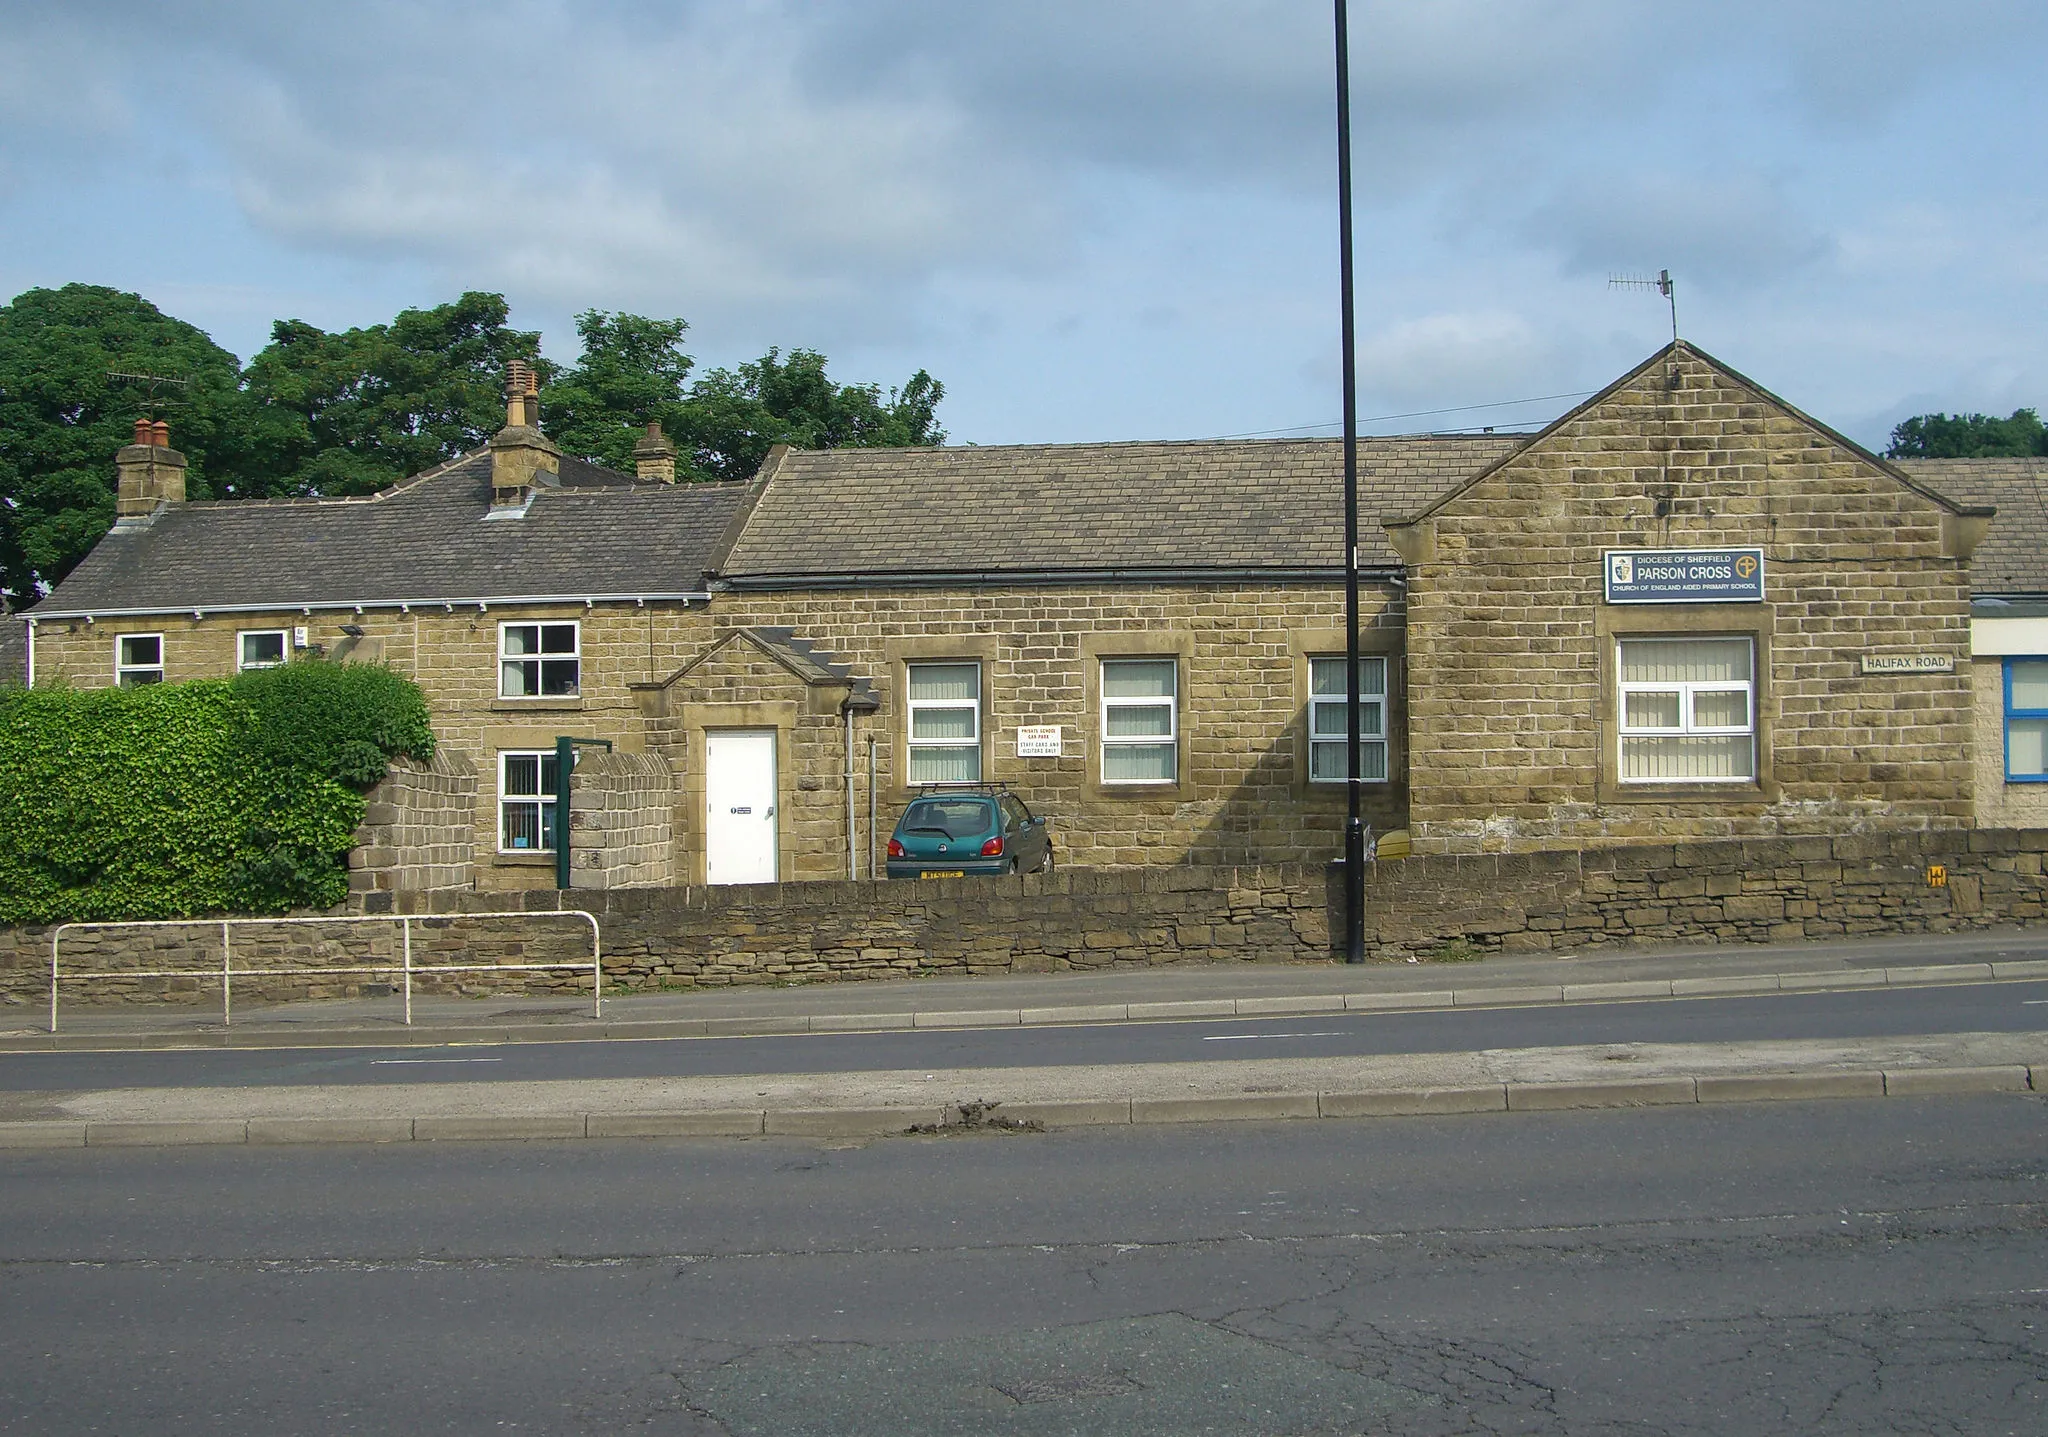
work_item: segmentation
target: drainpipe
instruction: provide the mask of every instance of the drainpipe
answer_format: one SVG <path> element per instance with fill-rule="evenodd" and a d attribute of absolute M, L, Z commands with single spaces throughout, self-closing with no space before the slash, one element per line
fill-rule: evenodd
<path fill-rule="evenodd" d="M 37 621 L 32 617 L 26 620 L 26 685 L 32 689 L 35 685 L 35 654 L 37 627 Z"/>
<path fill-rule="evenodd" d="M 876 759 L 877 739 L 871 734 L 867 742 L 868 773 L 868 872 L 871 882 L 878 877 L 876 854 L 877 822 L 877 796 L 876 791 L 877 763 Z"/>
<path fill-rule="evenodd" d="M 843 705 L 844 727 L 844 775 L 846 808 L 848 877 L 850 881 L 858 879 L 857 845 L 858 841 L 855 812 L 854 736 L 854 711 L 851 704 Z"/>

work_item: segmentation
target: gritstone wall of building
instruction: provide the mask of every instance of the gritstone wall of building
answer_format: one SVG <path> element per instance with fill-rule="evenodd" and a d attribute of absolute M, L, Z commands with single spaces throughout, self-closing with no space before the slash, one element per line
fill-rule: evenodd
<path fill-rule="evenodd" d="M 1967 562 L 1951 541 L 1952 514 L 1784 407 L 1694 355 L 1651 363 L 1606 397 L 1459 494 L 1404 536 L 1411 552 L 1407 639 L 1411 682 L 1411 831 L 1418 852 L 1498 852 L 1665 839 L 1958 827 L 1972 823 L 1973 731 Z M 1628 637 L 1749 637 L 1754 643 L 1755 781 L 1737 784 L 1626 783 L 1617 776 L 1615 640 Z M 1604 604 L 1603 551 L 1759 546 L 1767 566 L 1764 603 Z M 1864 656 L 1945 656 L 1945 672 L 1870 673 Z"/>
<path fill-rule="evenodd" d="M 415 926 L 415 962 L 565 962 L 588 958 L 588 930 L 576 922 L 451 918 L 509 904 L 534 911 L 585 908 L 602 924 L 607 983 L 628 990 L 920 976 L 1073 971 L 1192 962 L 1327 962 L 1340 886 L 1324 865 L 1066 871 L 1044 878 L 527 892 L 361 895 L 360 909 L 429 915 Z M 1436 855 L 1376 863 L 1367 874 L 1367 951 L 1381 960 L 1645 945 L 1750 943 L 1868 935 L 1955 932 L 2048 920 L 2048 829 L 2024 829 L 1752 839 L 1500 855 Z M 337 964 L 353 953 L 393 962 L 391 925 L 340 934 L 278 927 L 235 940 L 253 966 Z M 139 967 L 218 963 L 218 937 L 204 930 L 99 934 L 68 966 Z M 0 987 L 10 1005 L 33 1004 L 48 994 L 49 930 L 0 929 Z M 422 981 L 422 989 L 471 993 L 588 992 L 589 973 L 466 974 Z M 127 979 L 67 989 L 66 1001 L 218 1001 L 217 982 Z M 284 998 L 381 992 L 392 977 L 308 975 L 236 982 L 238 995 Z"/>

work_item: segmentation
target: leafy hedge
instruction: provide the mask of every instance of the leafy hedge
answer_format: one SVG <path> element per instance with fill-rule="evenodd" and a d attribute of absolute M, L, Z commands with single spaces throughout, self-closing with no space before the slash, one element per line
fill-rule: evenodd
<path fill-rule="evenodd" d="M 346 855 L 365 810 L 361 790 L 382 777 L 391 755 L 431 758 L 434 742 L 418 687 L 382 668 L 314 660 L 217 681 L 86 691 L 52 688 L 0 692 L 0 921 L 24 922 L 185 917 L 214 912 L 274 912 L 340 902 L 347 894 Z"/>

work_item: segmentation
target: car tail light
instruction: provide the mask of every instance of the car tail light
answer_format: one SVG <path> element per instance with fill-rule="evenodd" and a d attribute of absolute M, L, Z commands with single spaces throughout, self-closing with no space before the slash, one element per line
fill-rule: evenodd
<path fill-rule="evenodd" d="M 1004 852 L 1004 839 L 999 835 L 985 841 L 980 851 L 982 857 L 999 856 Z"/>
<path fill-rule="evenodd" d="M 906 856 L 903 846 L 899 840 L 892 836 L 889 840 L 887 846 L 887 857 L 898 859 Z"/>

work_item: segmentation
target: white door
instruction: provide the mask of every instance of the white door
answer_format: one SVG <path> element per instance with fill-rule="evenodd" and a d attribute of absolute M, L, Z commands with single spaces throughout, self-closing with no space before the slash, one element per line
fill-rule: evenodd
<path fill-rule="evenodd" d="M 707 733 L 706 798 L 707 882 L 714 884 L 772 883 L 777 881 L 776 762 L 776 730 L 715 730 Z"/>

